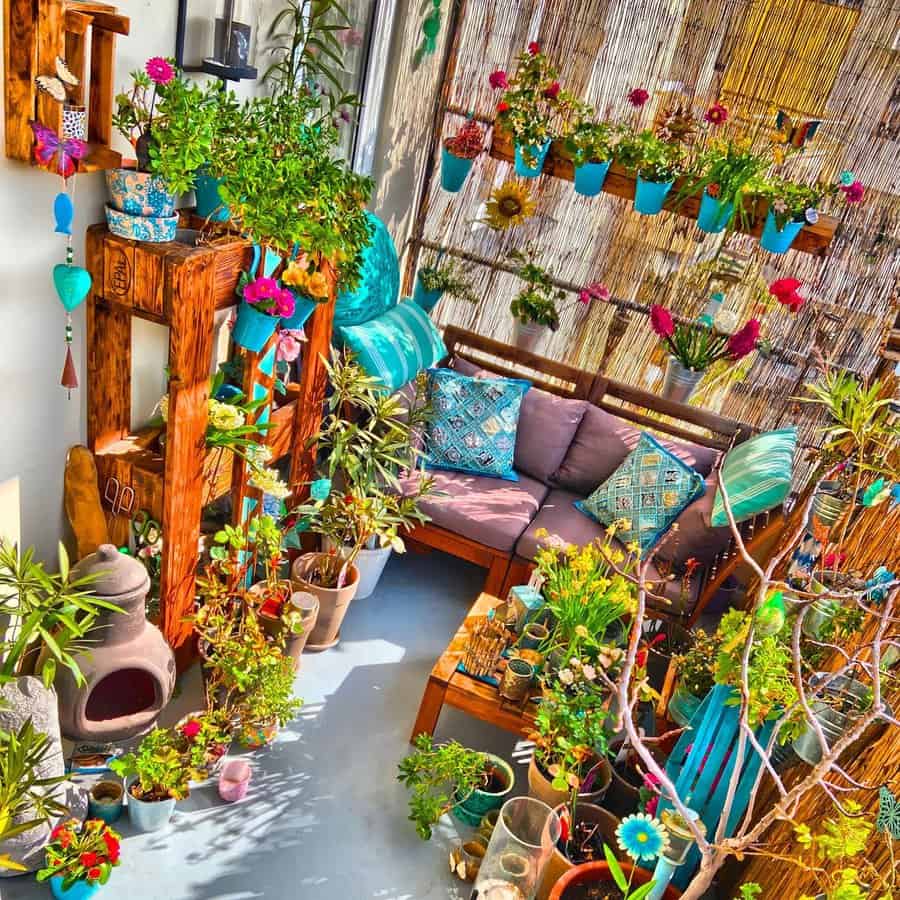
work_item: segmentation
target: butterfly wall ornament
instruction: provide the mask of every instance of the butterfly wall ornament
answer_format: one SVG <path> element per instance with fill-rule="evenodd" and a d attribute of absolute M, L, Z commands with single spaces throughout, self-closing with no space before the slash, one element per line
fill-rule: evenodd
<path fill-rule="evenodd" d="M 39 90 L 60 103 L 65 103 L 70 89 L 80 84 L 79 78 L 72 73 L 63 57 L 57 56 L 55 63 L 56 75 L 40 75 L 36 77 L 35 82 Z"/>
<path fill-rule="evenodd" d="M 819 127 L 822 123 L 821 120 L 811 120 L 795 122 L 790 115 L 782 110 L 779 110 L 776 116 L 776 126 L 780 143 L 786 144 L 799 149 L 805 146 L 806 142 L 814 137 Z"/>
<path fill-rule="evenodd" d="M 35 136 L 34 157 L 37 164 L 51 172 L 55 172 L 66 180 L 72 177 L 76 171 L 76 162 L 87 157 L 89 146 L 82 140 L 75 138 L 61 138 L 57 132 L 45 126 L 40 121 L 33 121 L 31 126 Z"/>

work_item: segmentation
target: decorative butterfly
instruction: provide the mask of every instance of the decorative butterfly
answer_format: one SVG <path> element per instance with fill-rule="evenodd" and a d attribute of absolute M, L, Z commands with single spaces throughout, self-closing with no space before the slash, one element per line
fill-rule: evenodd
<path fill-rule="evenodd" d="M 47 94 L 58 102 L 63 103 L 67 100 L 67 88 L 78 86 L 80 81 L 70 70 L 65 60 L 57 55 L 56 60 L 56 76 L 38 75 L 35 80 L 40 91 Z"/>
<path fill-rule="evenodd" d="M 887 833 L 895 840 L 900 840 L 900 803 L 884 784 L 879 790 L 879 807 L 876 822 L 876 829 Z"/>
<path fill-rule="evenodd" d="M 77 139 L 68 139 L 62 140 L 56 132 L 37 121 L 30 123 L 35 136 L 34 158 L 39 165 L 53 172 L 52 162 L 56 159 L 55 168 L 64 179 L 71 177 L 76 172 L 75 161 L 85 158 L 88 152 L 88 146 L 84 141 Z"/>
<path fill-rule="evenodd" d="M 808 140 L 813 138 L 822 120 L 811 120 L 803 122 L 795 123 L 789 115 L 780 109 L 776 117 L 776 127 L 780 135 L 782 143 L 798 148 L 802 148 Z"/>

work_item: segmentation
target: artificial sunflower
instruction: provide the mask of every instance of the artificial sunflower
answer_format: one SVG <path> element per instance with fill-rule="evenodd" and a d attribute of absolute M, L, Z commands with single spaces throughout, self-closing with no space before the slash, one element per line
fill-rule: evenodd
<path fill-rule="evenodd" d="M 497 231 L 504 231 L 510 228 L 521 224 L 534 213 L 536 207 L 528 188 L 514 180 L 508 180 L 502 185 L 492 191 L 486 206 L 486 225 Z"/>

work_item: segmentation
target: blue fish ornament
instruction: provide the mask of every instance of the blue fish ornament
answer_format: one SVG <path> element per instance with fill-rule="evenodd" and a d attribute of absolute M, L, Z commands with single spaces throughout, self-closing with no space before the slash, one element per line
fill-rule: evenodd
<path fill-rule="evenodd" d="M 56 221 L 55 233 L 59 233 L 68 235 L 72 234 L 71 227 L 74 215 L 74 209 L 71 199 L 68 194 L 64 192 L 60 192 L 56 197 L 54 203 L 54 213 Z"/>

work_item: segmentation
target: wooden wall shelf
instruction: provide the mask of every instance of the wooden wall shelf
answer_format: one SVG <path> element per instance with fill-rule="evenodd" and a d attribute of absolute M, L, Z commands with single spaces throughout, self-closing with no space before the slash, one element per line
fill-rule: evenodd
<path fill-rule="evenodd" d="M 793 242 L 791 249 L 818 255 L 825 253 L 835 234 L 838 219 L 821 214 L 816 225 L 805 225 Z M 635 194 L 635 177 L 618 164 L 612 163 L 603 186 L 603 192 L 632 201 Z M 543 173 L 571 181 L 575 180 L 572 161 L 562 154 L 558 144 L 554 141 L 546 158 L 543 168 Z M 680 178 L 675 183 L 663 209 L 678 215 L 696 220 L 699 209 L 700 198 L 696 196 L 689 197 L 676 208 L 675 199 L 683 183 Z M 510 163 L 514 162 L 514 143 L 509 135 L 495 127 L 489 154 L 493 157 Z M 767 206 L 766 201 L 759 201 L 754 214 L 752 227 L 736 229 L 758 238 L 761 234 Z"/>

